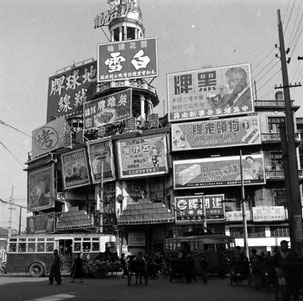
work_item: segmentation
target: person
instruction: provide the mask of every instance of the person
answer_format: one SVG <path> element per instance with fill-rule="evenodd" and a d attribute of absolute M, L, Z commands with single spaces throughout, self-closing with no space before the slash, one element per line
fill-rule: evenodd
<path fill-rule="evenodd" d="M 128 275 L 127 270 L 125 255 L 126 254 L 122 253 L 121 256 L 120 260 L 122 269 L 122 276 L 120 277 L 124 278 L 123 277 Z"/>
<path fill-rule="evenodd" d="M 6 251 L 3 245 L 0 250 L 0 273 L 3 272 L 1 273 L 6 273 L 6 266 L 7 256 Z"/>
<path fill-rule="evenodd" d="M 52 265 L 50 270 L 49 281 L 48 285 L 53 285 L 54 280 L 55 278 L 55 282 L 56 280 L 57 285 L 61 285 L 62 280 L 61 277 L 60 266 L 61 268 L 61 262 L 59 254 L 58 249 L 55 249 L 54 252 L 54 257 Z"/>
<path fill-rule="evenodd" d="M 72 269 L 72 281 L 70 282 L 74 283 L 76 278 L 80 278 L 80 283 L 83 283 L 83 278 L 84 274 L 83 267 L 84 264 L 83 253 L 81 252 L 77 254 L 77 256 L 74 261 Z"/>
<path fill-rule="evenodd" d="M 191 283 L 193 278 L 195 278 L 194 275 L 194 264 L 195 266 L 194 260 L 191 253 L 189 252 L 188 252 L 185 259 L 185 278 L 187 283 Z"/>
<path fill-rule="evenodd" d="M 251 168 L 247 169 L 248 173 L 255 179 L 262 179 L 263 177 L 262 165 L 258 162 L 251 156 L 248 156 L 244 159 L 249 163 L 250 167 Z"/>
<path fill-rule="evenodd" d="M 203 283 L 206 284 L 208 281 L 208 271 L 207 273 L 208 267 L 208 263 L 205 256 L 202 256 L 200 262 L 201 274 Z"/>
<path fill-rule="evenodd" d="M 276 267 L 280 267 L 284 264 L 291 258 L 296 257 L 298 256 L 296 252 L 289 248 L 289 242 L 285 240 L 282 240 L 280 243 L 280 249 L 275 253 L 274 258 L 274 262 Z"/>

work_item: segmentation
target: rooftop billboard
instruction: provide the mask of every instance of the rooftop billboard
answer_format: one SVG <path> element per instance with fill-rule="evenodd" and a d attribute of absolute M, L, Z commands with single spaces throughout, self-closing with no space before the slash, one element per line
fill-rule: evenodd
<path fill-rule="evenodd" d="M 204 118 L 249 114 L 254 112 L 253 104 L 250 65 L 248 64 L 237 65 L 204 69 L 167 74 L 168 100 L 168 118 L 170 122 L 187 121 Z"/>
<path fill-rule="evenodd" d="M 204 187 L 229 186 L 238 186 L 242 184 L 241 173 L 241 166 L 242 164 L 243 183 L 246 185 L 250 185 L 265 184 L 265 178 L 264 159 L 263 154 L 253 154 L 251 155 L 242 156 L 242 160 L 240 165 L 240 156 L 220 157 L 215 157 L 199 159 L 183 160 L 173 162 L 174 188 L 177 189 L 195 189 Z"/>

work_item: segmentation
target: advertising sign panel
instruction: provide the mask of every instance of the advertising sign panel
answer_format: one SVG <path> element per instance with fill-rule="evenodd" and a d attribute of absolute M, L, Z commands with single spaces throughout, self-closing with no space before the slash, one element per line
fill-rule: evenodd
<path fill-rule="evenodd" d="M 204 121 L 199 121 L 188 123 L 172 124 L 171 136 L 172 138 L 172 151 L 188 150 L 223 147 L 228 147 L 242 145 L 261 144 L 261 138 L 259 118 L 258 116 L 246 116 L 248 117 L 228 118 Z"/>
<path fill-rule="evenodd" d="M 65 117 L 60 117 L 36 129 L 32 133 L 32 158 L 35 158 L 39 156 L 54 150 L 65 147 L 65 136 L 68 128 L 65 124 Z"/>
<path fill-rule="evenodd" d="M 182 160 L 173 162 L 174 184 L 175 189 L 192 189 L 204 187 L 219 186 L 237 186 L 241 185 L 241 173 L 240 156 L 232 156 L 228 157 L 214 157 L 202 159 Z M 263 154 L 254 154 L 250 155 L 242 156 L 242 161 L 243 181 L 245 185 L 265 184 L 265 178 L 264 159 Z"/>
<path fill-rule="evenodd" d="M 27 207 L 28 207 L 30 211 L 37 211 L 46 209 L 51 208 L 55 206 L 54 199 L 54 174 L 53 165 L 46 167 L 29 171 L 28 172 L 28 203 Z"/>
<path fill-rule="evenodd" d="M 145 177 L 153 175 L 164 174 L 168 173 L 167 146 L 167 137 L 165 133 L 161 135 L 144 137 L 139 137 L 125 140 L 121 140 L 117 141 L 118 156 L 119 176 L 121 179 L 124 178 Z"/>
<path fill-rule="evenodd" d="M 110 138 L 105 138 L 97 140 L 88 143 L 88 153 L 91 170 L 92 180 L 94 184 L 101 182 L 101 169 L 103 169 L 102 173 L 103 177 L 103 182 L 115 180 L 115 175 L 113 157 L 112 142 Z"/>
<path fill-rule="evenodd" d="M 55 218 L 49 214 L 40 214 L 35 216 L 27 217 L 27 223 L 26 232 L 27 234 L 40 233 L 51 233 L 55 231 Z"/>
<path fill-rule="evenodd" d="M 84 186 L 90 184 L 90 180 L 86 153 L 84 148 L 77 150 L 67 153 L 61 155 L 62 173 L 63 182 L 64 186 L 64 189 L 74 188 Z"/>
<path fill-rule="evenodd" d="M 144 247 L 146 243 L 145 238 L 145 233 L 129 233 L 128 236 L 128 246 L 139 246 Z"/>
<path fill-rule="evenodd" d="M 170 122 L 179 121 L 187 121 L 204 118 L 224 116 L 241 115 L 254 112 L 252 94 L 250 64 L 238 65 L 205 69 L 168 74 L 167 76 L 168 98 L 168 118 Z"/>
<path fill-rule="evenodd" d="M 252 207 L 253 222 L 257 222 L 276 221 L 284 221 L 286 220 L 285 207 L 283 206 L 274 206 L 270 207 Z"/>
<path fill-rule="evenodd" d="M 123 91 L 111 94 L 111 95 L 94 100 L 84 104 L 84 129 L 87 130 L 94 128 L 97 128 L 104 125 L 124 120 L 132 116 L 132 89 L 128 89 Z"/>
<path fill-rule="evenodd" d="M 220 219 L 224 219 L 224 208 L 222 200 L 223 200 L 225 195 L 221 194 L 217 195 L 193 196 L 175 197 L 176 221 L 189 221 L 198 220 L 202 221 L 204 213 L 203 212 L 203 202 L 204 202 L 206 213 L 205 211 L 207 220 Z"/>
<path fill-rule="evenodd" d="M 155 37 L 151 38 L 146 38 L 102 44 L 98 44 L 97 50 L 98 48 L 97 78 L 98 82 L 121 80 L 135 78 L 154 77 L 158 76 L 157 46 L 157 41 Z"/>
<path fill-rule="evenodd" d="M 63 116 L 68 117 L 82 114 L 83 110 L 83 103 L 91 99 L 96 89 L 97 62 L 93 61 L 73 68 L 49 78 L 48 96 L 47 113 L 47 122 L 50 122 L 58 116 Z"/>

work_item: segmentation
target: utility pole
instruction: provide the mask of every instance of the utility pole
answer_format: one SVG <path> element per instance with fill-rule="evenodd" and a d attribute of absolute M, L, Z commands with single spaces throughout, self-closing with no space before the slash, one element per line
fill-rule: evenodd
<path fill-rule="evenodd" d="M 287 201 L 291 246 L 299 255 L 303 256 L 303 240 L 302 217 L 302 209 L 299 185 L 297 156 L 295 143 L 294 120 L 290 95 L 286 56 L 284 41 L 283 30 L 281 19 L 280 10 L 278 10 L 278 28 L 280 47 L 279 46 L 282 72 L 283 89 L 285 104 L 286 134 L 282 126 L 281 136 L 281 143 L 285 143 L 287 145 L 282 145 L 283 157 L 283 162 L 287 161 L 284 165 L 285 179 L 286 190 L 287 194 L 286 197 Z"/>
<path fill-rule="evenodd" d="M 8 238 L 10 238 L 12 234 L 12 210 L 14 209 L 13 206 L 13 199 L 14 191 L 14 187 L 12 184 L 11 197 L 9 199 L 9 205 L 10 203 L 9 212 L 9 221 L 8 234 Z"/>

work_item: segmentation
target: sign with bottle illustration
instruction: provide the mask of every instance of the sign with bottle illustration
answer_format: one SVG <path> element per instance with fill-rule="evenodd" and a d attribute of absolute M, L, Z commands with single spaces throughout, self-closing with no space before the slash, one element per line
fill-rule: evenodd
<path fill-rule="evenodd" d="M 247 145 L 252 145 L 261 144 L 261 136 L 259 116 L 247 116 L 243 117 L 239 117 L 202 121 L 198 121 L 187 123 L 172 124 L 171 136 L 172 140 L 172 150 L 175 151 L 202 149 L 210 148 L 229 147 Z"/>
<path fill-rule="evenodd" d="M 203 187 L 222 186 L 238 186 L 242 184 L 242 178 L 245 185 L 265 184 L 265 180 L 264 158 L 263 154 L 252 154 L 243 156 L 240 164 L 240 156 L 218 157 L 214 157 L 197 159 L 174 161 L 173 164 L 174 188 L 177 189 L 195 189 Z M 241 176 L 241 165 L 242 167 L 242 173 L 243 179 Z"/>
<path fill-rule="evenodd" d="M 251 79 L 250 64 L 241 64 L 237 65 L 219 67 L 173 73 L 167 75 L 168 110 L 168 119 L 172 122 L 188 121 L 192 120 L 205 118 L 249 114 L 254 112 Z"/>
<path fill-rule="evenodd" d="M 154 175 L 164 174 L 168 173 L 167 146 L 167 134 L 162 134 L 160 135 L 151 136 L 143 137 L 138 137 L 130 139 L 117 141 L 118 157 L 118 167 L 119 177 L 122 178 L 147 177 Z"/>

